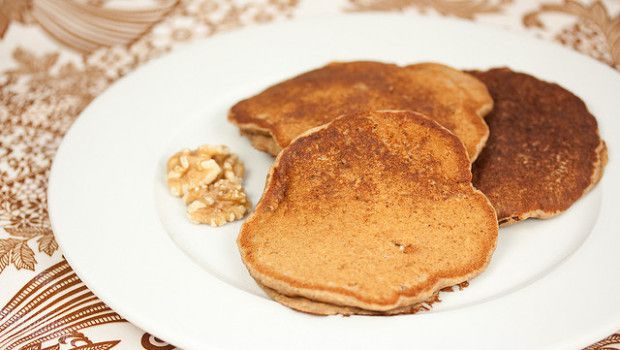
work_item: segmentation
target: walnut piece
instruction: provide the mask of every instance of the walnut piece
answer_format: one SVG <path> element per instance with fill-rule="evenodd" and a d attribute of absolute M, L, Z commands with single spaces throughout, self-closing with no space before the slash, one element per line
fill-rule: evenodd
<path fill-rule="evenodd" d="M 191 222 L 208 224 L 212 226 L 220 226 L 228 222 L 241 219 L 250 208 L 250 204 L 244 191 L 240 183 L 233 180 L 221 179 L 207 187 L 199 188 L 194 190 L 190 190 L 183 198 L 187 205 L 187 215 Z"/>
<path fill-rule="evenodd" d="M 171 193 L 176 196 L 182 197 L 187 207 L 187 215 L 191 222 L 220 226 L 226 223 L 242 218 L 251 206 L 242 185 L 244 172 L 244 167 L 237 155 L 230 153 L 229 148 L 223 145 L 216 146 L 204 145 L 195 150 L 186 149 L 173 155 L 167 162 L 167 183 Z"/>
<path fill-rule="evenodd" d="M 186 149 L 173 155 L 168 161 L 167 166 L 167 182 L 172 194 L 176 196 L 181 197 L 189 191 L 193 189 L 204 187 L 222 178 L 233 180 L 238 179 L 242 182 L 244 171 L 243 165 L 235 154 L 231 154 L 227 146 L 222 145 L 216 146 L 208 145 L 204 145 L 195 150 Z"/>

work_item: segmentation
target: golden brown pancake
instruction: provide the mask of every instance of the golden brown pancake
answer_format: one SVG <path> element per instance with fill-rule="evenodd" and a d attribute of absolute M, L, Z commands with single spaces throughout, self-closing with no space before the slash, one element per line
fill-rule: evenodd
<path fill-rule="evenodd" d="M 485 118 L 490 128 L 490 136 L 486 146 L 473 166 L 474 185 L 485 193 L 496 209 L 500 224 L 509 224 L 528 218 L 547 218 L 558 214 L 567 209 L 597 183 L 601 177 L 607 160 L 607 149 L 599 134 L 597 122 L 581 99 L 559 85 L 543 81 L 529 75 L 512 71 L 506 67 L 482 72 L 470 72 L 486 84 L 495 102 L 494 110 Z"/>
<path fill-rule="evenodd" d="M 487 265 L 495 246 L 498 228 L 495 212 L 485 196 L 471 185 L 470 163 L 464 147 L 457 137 L 434 121 L 418 113 L 399 111 L 379 111 L 347 115 L 309 131 L 295 140 L 278 155 L 270 172 L 265 191 L 253 214 L 243 225 L 237 241 L 241 256 L 251 275 L 262 285 L 284 295 L 300 297 L 323 303 L 382 312 L 408 307 L 427 300 L 442 288 L 463 282 L 479 274 Z"/>
<path fill-rule="evenodd" d="M 465 145 L 472 160 L 478 155 L 488 136 L 488 129 L 482 117 L 491 110 L 493 102 L 484 85 L 472 76 L 447 66 L 433 63 L 423 63 L 403 67 L 377 62 L 349 62 L 345 63 L 333 63 L 318 69 L 310 71 L 275 85 L 255 96 L 239 102 L 230 109 L 229 120 L 238 126 L 243 134 L 248 137 L 256 148 L 275 155 L 296 137 L 305 131 L 330 121 L 340 115 L 385 109 L 412 110 L 425 114 L 453 132 Z"/>

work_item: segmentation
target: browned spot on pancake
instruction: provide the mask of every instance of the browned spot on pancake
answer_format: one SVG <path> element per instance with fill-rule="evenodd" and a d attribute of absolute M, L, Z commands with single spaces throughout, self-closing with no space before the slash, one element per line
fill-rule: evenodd
<path fill-rule="evenodd" d="M 543 81 L 526 74 L 514 72 L 504 67 L 483 72 L 470 72 L 486 84 L 495 102 L 494 109 L 486 118 L 491 132 L 486 146 L 473 166 L 473 184 L 487 195 L 497 211 L 500 224 L 508 224 L 531 217 L 543 218 L 555 215 L 567 209 L 598 181 L 606 162 L 606 147 L 599 134 L 596 120 L 581 99 L 559 85 Z"/>

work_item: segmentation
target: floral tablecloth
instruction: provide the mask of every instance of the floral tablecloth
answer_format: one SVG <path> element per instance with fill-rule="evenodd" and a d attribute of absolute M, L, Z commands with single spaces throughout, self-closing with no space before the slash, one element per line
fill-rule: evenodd
<path fill-rule="evenodd" d="M 328 14 L 372 11 L 418 13 L 430 16 L 456 17 L 480 23 L 490 30 L 498 27 L 560 43 L 620 70 L 620 0 L 593 1 L 581 0 L 548 0 L 544 2 L 517 0 L 157 0 L 0 0 L 0 307 L 0 349 L 94 350 L 119 349 L 174 349 L 174 347 L 130 324 L 103 303 L 83 284 L 63 258 L 49 225 L 46 198 L 47 183 L 51 162 L 65 132 L 88 103 L 116 80 L 149 60 L 201 38 L 255 24 Z M 587 348 L 592 349 L 620 349 L 620 332 Z"/>

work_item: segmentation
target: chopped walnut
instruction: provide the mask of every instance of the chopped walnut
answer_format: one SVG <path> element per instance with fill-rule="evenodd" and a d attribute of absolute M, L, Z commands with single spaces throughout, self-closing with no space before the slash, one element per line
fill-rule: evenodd
<path fill-rule="evenodd" d="M 208 224 L 212 226 L 220 226 L 228 222 L 241 219 L 250 208 L 250 204 L 244 191 L 240 183 L 234 180 L 221 179 L 207 187 L 190 190 L 183 198 L 187 206 L 187 215 L 190 220 L 195 223 L 199 223 Z"/>
<path fill-rule="evenodd" d="M 192 222 L 209 224 L 213 226 L 219 226 L 235 220 L 241 219 L 250 208 L 250 204 L 242 186 L 244 171 L 244 167 L 237 155 L 230 153 L 229 148 L 223 145 L 218 146 L 204 145 L 195 150 L 186 149 L 173 155 L 167 163 L 167 183 L 172 194 L 183 198 L 187 206 L 187 215 Z"/>
<path fill-rule="evenodd" d="M 167 182 L 172 194 L 176 196 L 181 197 L 189 191 L 196 188 L 205 187 L 214 182 L 222 178 L 231 180 L 243 178 L 244 170 L 243 165 L 235 154 L 231 154 L 228 147 L 222 145 L 218 146 L 204 145 L 193 151 L 186 149 L 173 155 L 168 161 L 167 166 Z"/>

